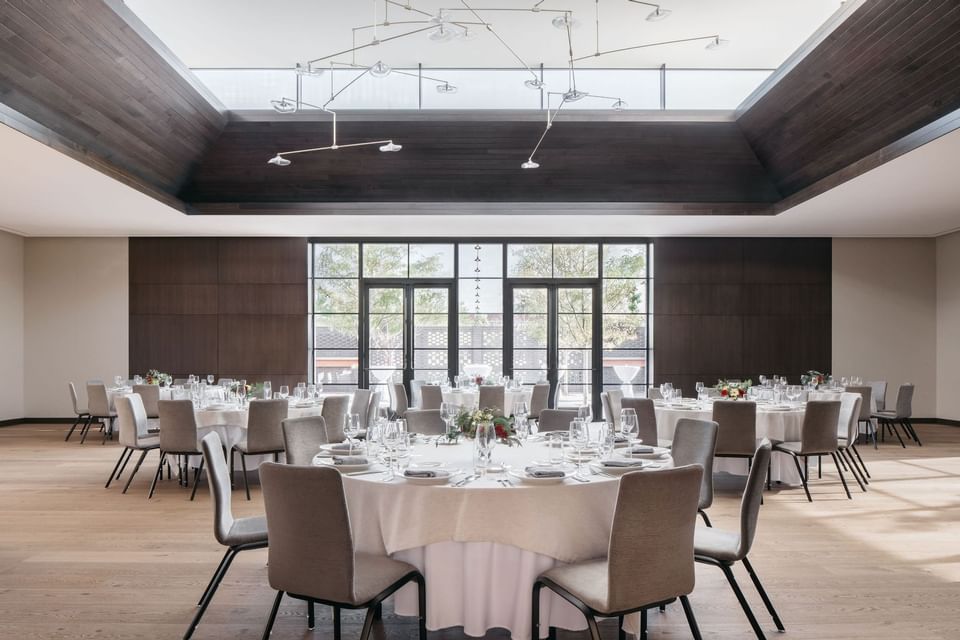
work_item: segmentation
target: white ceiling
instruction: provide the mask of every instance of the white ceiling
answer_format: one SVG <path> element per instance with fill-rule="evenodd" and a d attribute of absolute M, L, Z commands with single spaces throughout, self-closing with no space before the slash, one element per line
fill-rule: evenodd
<path fill-rule="evenodd" d="M 297 62 L 324 56 L 352 47 L 351 27 L 372 24 L 375 6 L 379 22 L 383 19 L 384 0 L 177 0 L 124 0 L 143 22 L 189 67 L 291 67 Z M 718 34 L 732 42 L 726 50 L 706 51 L 702 42 L 671 45 L 612 55 L 582 64 L 606 67 L 656 67 L 665 62 L 668 67 L 719 68 L 776 68 L 844 4 L 838 0 L 662 0 L 662 6 L 674 12 L 668 19 L 652 23 L 645 20 L 651 8 L 624 0 L 599 0 L 601 51 L 639 44 Z M 474 0 L 469 3 L 529 65 L 565 66 L 568 56 L 565 32 L 552 27 L 551 20 L 558 15 L 546 9 L 571 9 L 581 26 L 574 30 L 573 47 L 576 56 L 595 52 L 594 0 L 545 0 L 540 13 L 483 11 L 483 7 L 531 8 L 535 0 Z M 435 44 L 423 33 L 371 47 L 358 54 L 357 63 L 371 64 L 381 59 L 393 66 L 488 67 L 517 67 L 516 59 L 486 31 L 472 40 Z M 441 7 L 464 7 L 458 0 L 409 0 L 414 7 L 433 14 Z M 422 20 L 426 17 L 390 5 L 390 20 Z M 425 25 L 395 25 L 378 31 L 379 39 L 419 28 Z M 372 40 L 372 31 L 359 34 L 358 43 Z M 456 12 L 458 19 L 469 13 Z"/>
<path fill-rule="evenodd" d="M 957 160 L 960 156 L 960 131 L 956 131 L 777 216 L 659 216 L 568 213 L 562 216 L 524 215 L 523 205 L 505 206 L 494 215 L 487 210 L 468 215 L 186 216 L 4 125 L 0 128 L 0 228 L 25 236 L 135 236 L 148 235 L 323 236 L 445 236 L 460 237 L 509 236 L 601 236 L 605 235 L 666 236 L 934 236 L 960 229 L 960 180 L 956 179 Z"/>

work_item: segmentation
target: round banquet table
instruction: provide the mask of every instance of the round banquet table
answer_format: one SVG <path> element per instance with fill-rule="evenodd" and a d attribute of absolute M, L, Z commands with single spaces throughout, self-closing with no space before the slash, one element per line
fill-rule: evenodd
<path fill-rule="evenodd" d="M 461 389 L 450 389 L 442 393 L 442 398 L 444 402 L 455 404 L 468 409 L 477 408 L 479 403 L 479 391 L 476 389 Z M 514 403 L 521 400 L 527 403 L 529 410 L 529 405 L 532 395 L 532 390 L 519 389 L 521 390 L 505 390 L 504 397 L 504 415 L 512 415 Z"/>
<path fill-rule="evenodd" d="M 772 441 L 800 441 L 805 407 L 801 404 L 788 410 L 773 410 L 761 404 L 757 405 L 757 438 L 768 438 Z M 690 418 L 704 420 L 712 420 L 712 408 L 710 403 L 705 403 L 701 409 L 696 405 L 665 405 L 659 401 L 655 403 L 658 435 L 661 439 L 672 440 L 678 421 L 683 418 Z M 785 454 L 773 454 L 771 458 L 771 480 L 790 485 L 800 485 L 801 481 L 794 464 Z M 746 459 L 738 458 L 714 458 L 714 472 L 725 472 L 741 475 L 748 474 L 748 463 Z M 815 469 L 816 458 L 811 458 L 811 464 Z"/>
<path fill-rule="evenodd" d="M 530 603 L 533 583 L 539 574 L 557 565 L 599 558 L 606 555 L 618 488 L 618 479 L 585 472 L 591 480 L 585 483 L 568 478 L 559 484 L 541 485 L 524 484 L 516 480 L 512 486 L 502 487 L 495 479 L 508 477 L 504 472 L 494 473 L 461 487 L 415 485 L 400 477 L 384 483 L 385 474 L 344 475 L 344 483 L 356 551 L 388 555 L 418 567 L 427 579 L 427 626 L 431 631 L 463 625 L 465 634 L 480 637 L 493 628 L 506 628 L 514 638 L 526 640 L 531 636 Z M 436 445 L 431 442 L 414 446 L 410 463 L 439 462 L 449 469 L 472 472 L 473 444 Z M 543 638 L 550 626 L 573 630 L 587 629 L 583 614 L 548 590 L 544 590 L 541 603 Z M 549 448 L 544 442 L 525 442 L 522 447 L 495 446 L 492 460 L 515 470 L 548 458 Z M 401 615 L 417 615 L 416 587 L 411 584 L 395 594 L 395 611 Z M 639 615 L 627 616 L 623 627 L 635 635 L 639 630 Z M 672 466 L 672 460 L 667 456 L 660 466 Z"/>

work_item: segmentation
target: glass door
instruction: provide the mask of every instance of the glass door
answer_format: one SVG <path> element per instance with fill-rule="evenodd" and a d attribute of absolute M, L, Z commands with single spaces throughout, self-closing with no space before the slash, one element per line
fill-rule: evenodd
<path fill-rule="evenodd" d="M 369 284 L 364 287 L 366 317 L 363 355 L 366 361 L 365 371 L 367 388 L 381 392 L 381 401 L 385 403 L 389 396 L 387 383 L 403 381 L 413 402 L 411 381 L 439 381 L 452 375 L 449 365 L 456 360 L 451 351 L 454 341 L 451 337 L 452 299 L 450 284 Z"/>
<path fill-rule="evenodd" d="M 591 406 L 596 411 L 593 385 L 595 346 L 595 285 L 539 284 L 517 284 L 509 288 L 510 313 L 512 317 L 511 376 L 525 384 L 547 381 L 551 384 L 551 395 L 558 407 Z"/>

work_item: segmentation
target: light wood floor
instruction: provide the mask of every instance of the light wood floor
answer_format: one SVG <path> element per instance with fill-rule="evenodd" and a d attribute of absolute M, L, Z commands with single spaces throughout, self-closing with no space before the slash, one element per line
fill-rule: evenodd
<path fill-rule="evenodd" d="M 126 496 L 115 483 L 108 491 L 102 487 L 120 449 L 113 443 L 102 446 L 94 436 L 84 445 L 63 442 L 64 425 L 0 428 L 0 638 L 174 638 L 181 637 L 201 592 L 223 553 L 213 538 L 209 495 L 203 486 L 194 504 L 175 482 L 163 482 L 153 500 L 145 499 L 157 455 L 152 453 Z M 853 502 L 846 499 L 832 468 L 812 487 L 815 503 L 808 504 L 799 488 L 767 493 L 752 559 L 793 639 L 960 639 L 960 428 L 921 425 L 922 448 L 885 444 L 878 453 L 866 446 L 860 447 L 874 478 L 867 495 L 855 490 Z M 274 595 L 266 584 L 266 550 L 239 555 L 197 632 L 195 638 L 259 638 Z M 692 602 L 705 638 L 749 638 L 753 636 L 719 569 L 699 565 Z M 318 606 L 318 629 L 312 634 L 306 630 L 304 605 L 287 602 L 282 608 L 272 638 L 332 638 L 326 610 Z M 737 482 L 727 476 L 710 513 L 716 527 L 735 527 L 738 504 Z M 680 607 L 674 605 L 665 614 L 651 613 L 651 638 L 689 638 Z M 415 638 L 415 622 L 387 613 L 376 637 Z M 763 627 L 775 638 L 776 632 L 742 567 L 736 573 Z M 254 515 L 263 509 L 258 489 L 249 503 L 234 493 L 237 515 Z M 344 638 L 358 638 L 360 617 L 345 617 Z M 458 629 L 432 633 L 430 638 L 464 638 Z M 616 638 L 614 626 L 605 624 L 604 637 Z M 586 634 L 561 634 L 561 640 Z"/>

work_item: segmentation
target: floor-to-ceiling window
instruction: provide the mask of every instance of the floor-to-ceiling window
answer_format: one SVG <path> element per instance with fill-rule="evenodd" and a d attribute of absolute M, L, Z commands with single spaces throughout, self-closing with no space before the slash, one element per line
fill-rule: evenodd
<path fill-rule="evenodd" d="M 367 387 L 381 390 L 385 401 L 387 382 L 404 382 L 410 389 L 419 381 L 442 381 L 467 370 L 512 377 L 527 385 L 548 381 L 558 406 L 593 405 L 596 411 L 601 390 L 619 388 L 629 395 L 644 396 L 651 374 L 650 244 L 645 241 L 589 241 L 505 240 L 404 242 L 386 239 L 345 242 L 311 242 L 310 250 L 312 304 L 311 367 L 313 378 L 333 390 Z"/>

